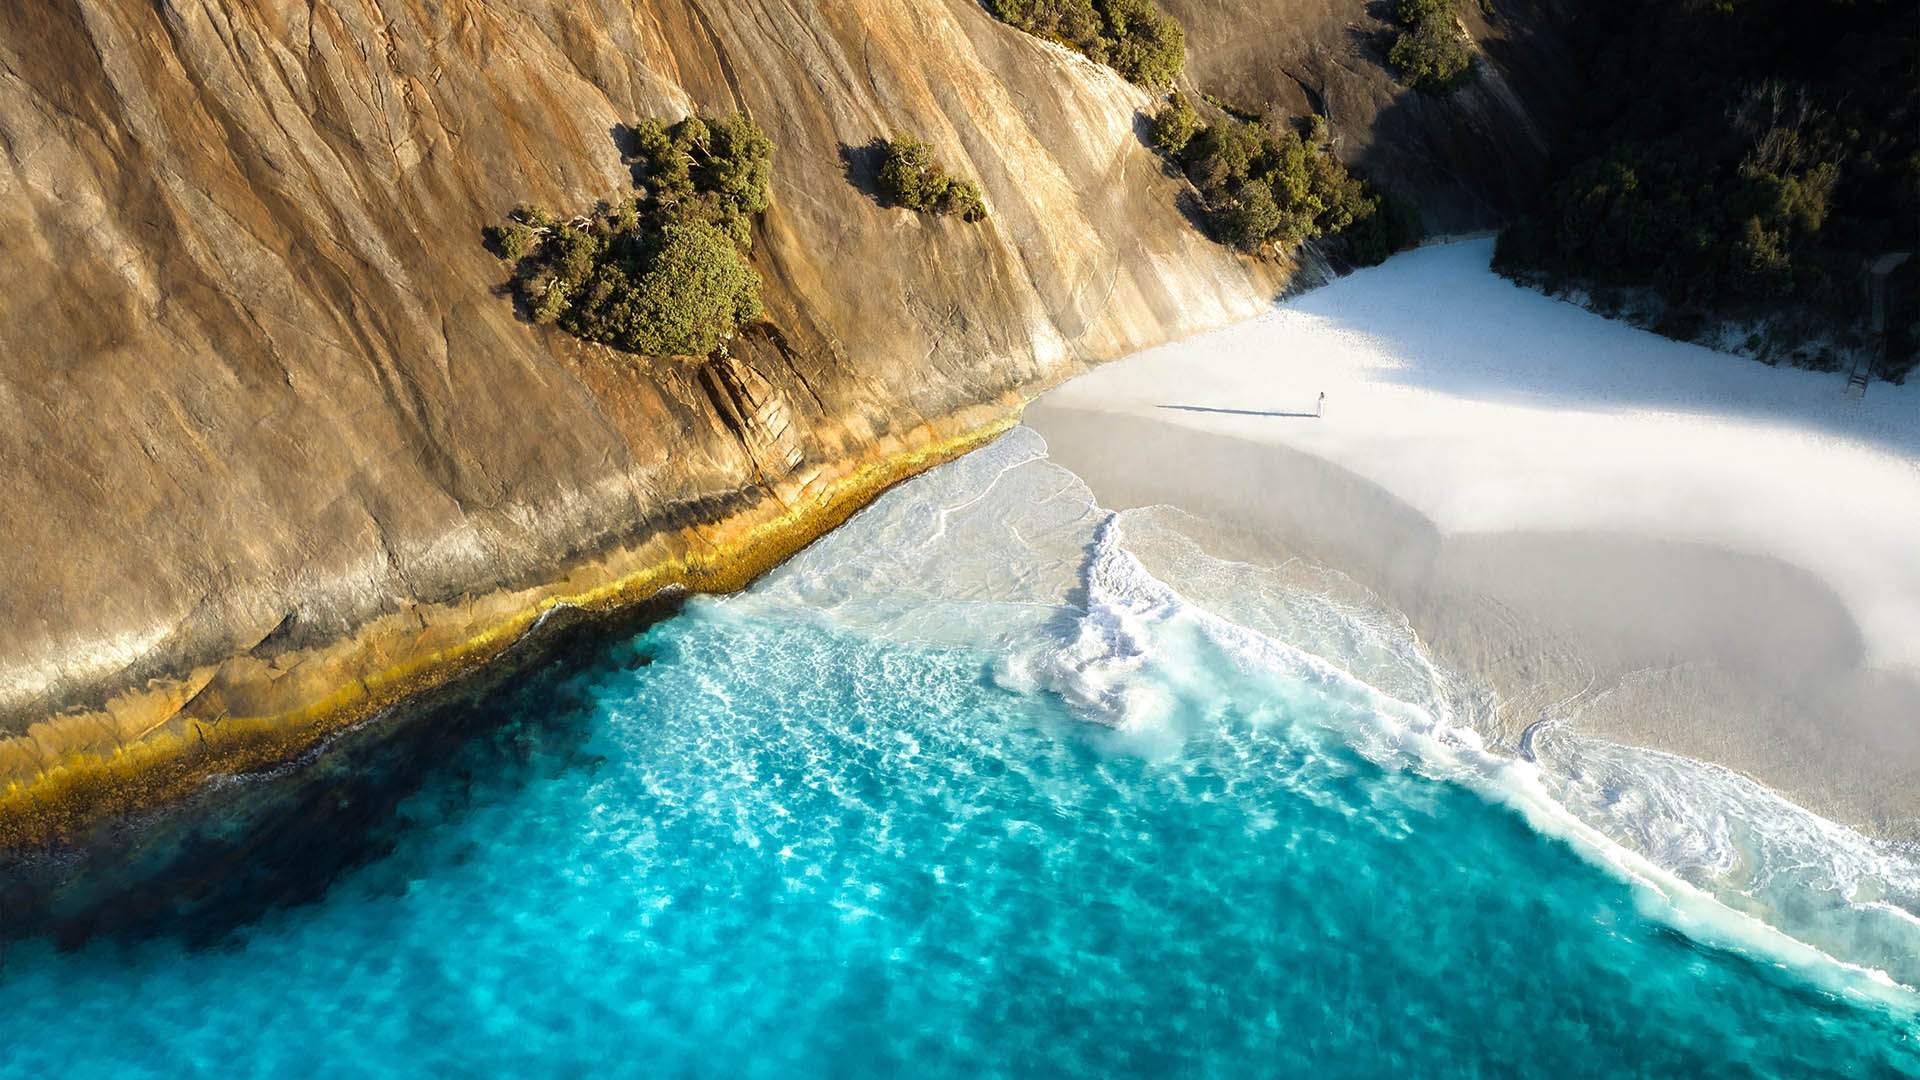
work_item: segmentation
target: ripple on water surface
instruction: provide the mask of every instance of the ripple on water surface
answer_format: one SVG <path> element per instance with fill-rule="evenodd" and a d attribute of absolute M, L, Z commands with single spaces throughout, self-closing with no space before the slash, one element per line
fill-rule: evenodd
<path fill-rule="evenodd" d="M 272 913 L 215 947 L 190 951 L 163 939 L 56 953 L 42 944 L 12 945 L 0 981 L 0 1076 L 174 1075 L 189 1070 L 373 1074 L 879 1075 L 1256 1073 L 1893 1075 L 1920 1071 L 1912 1011 L 1674 931 L 1646 897 L 1484 793 L 1381 754 L 1356 734 L 1353 718 L 1378 702 L 1349 685 L 1252 663 L 1207 629 L 1122 603 L 1088 626 L 1099 599 L 1085 572 L 1098 521 L 1047 473 L 993 472 L 991 458 L 908 487 L 745 597 L 703 602 L 610 651 L 619 662 L 519 690 L 504 745 L 523 768 L 472 755 L 448 761 L 406 804 L 396 850 L 340 880 L 320 903 Z M 983 574 L 982 530 L 1018 538 L 1030 561 Z M 917 542 L 952 580 L 884 564 Z M 543 710 L 564 711 L 585 740 L 542 741 Z M 1109 706 L 1138 710 L 1112 728 L 1088 721 Z"/>

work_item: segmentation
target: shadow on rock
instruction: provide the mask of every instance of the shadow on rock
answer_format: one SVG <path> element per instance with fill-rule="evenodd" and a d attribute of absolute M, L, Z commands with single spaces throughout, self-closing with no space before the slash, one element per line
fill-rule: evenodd
<path fill-rule="evenodd" d="M 891 204 L 882 194 L 879 183 L 879 171 L 887 155 L 888 145 L 885 139 L 877 137 L 858 147 L 842 143 L 839 147 L 839 155 L 843 163 L 844 175 L 849 184 L 880 206 L 888 208 Z"/>
<path fill-rule="evenodd" d="M 671 613 L 673 605 L 662 601 L 600 618 L 564 608 L 500 660 L 340 736 L 305 759 L 264 773 L 231 777 L 206 785 L 196 797 L 151 819 L 106 829 L 80 849 L 0 858 L 0 942 L 48 937 L 65 950 L 99 939 L 125 943 L 171 937 L 194 949 L 221 945 L 274 912 L 323 900 L 349 873 L 367 868 L 356 884 L 374 894 L 402 894 L 416 874 L 407 854 L 434 855 L 417 837 L 565 772 L 596 767 L 599 759 L 589 751 L 595 676 L 646 666 L 644 643 L 632 640 L 645 626 Z"/>

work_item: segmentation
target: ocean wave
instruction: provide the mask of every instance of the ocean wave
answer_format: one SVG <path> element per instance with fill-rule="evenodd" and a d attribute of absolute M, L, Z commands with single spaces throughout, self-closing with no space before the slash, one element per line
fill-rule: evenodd
<path fill-rule="evenodd" d="M 1551 725 L 1538 745 L 1542 783 L 1570 812 L 1694 886 L 1706 890 L 1731 907 L 1784 928 L 1826 950 L 1887 971 L 1909 986 L 1920 980 L 1920 859 L 1813 813 L 1731 769 L 1665 752 L 1617 744 Z"/>
<path fill-rule="evenodd" d="M 1642 891 L 1654 913 L 1698 941 L 1778 962 L 1831 989 L 1916 1008 L 1914 959 L 1920 952 L 1912 909 L 1920 895 L 1913 863 L 1858 834 L 1806 811 L 1728 770 L 1671 755 L 1634 750 L 1562 733 L 1536 762 L 1489 749 L 1482 736 L 1452 714 L 1447 678 L 1423 656 L 1396 646 L 1381 649 L 1410 668 L 1427 701 L 1406 701 L 1358 678 L 1336 659 L 1314 653 L 1187 602 L 1178 588 L 1153 576 L 1127 548 L 1123 514 L 1111 514 L 1097 532 L 1086 576 L 1087 610 L 1066 647 L 1046 651 L 1052 677 L 1042 682 L 1092 719 L 1117 726 L 1154 724 L 1172 694 L 1125 683 L 1146 672 L 1162 641 L 1186 623 L 1241 670 L 1312 688 L 1333 706 L 1314 714 L 1341 727 L 1352 745 L 1374 762 L 1466 785 L 1520 812 L 1538 830 L 1561 838 L 1595 863 Z M 1373 613 L 1353 635 L 1372 642 L 1395 621 Z M 1702 861 L 1699 853 L 1717 848 L 1741 855 Z M 1602 772 L 1609 798 L 1587 798 Z M 1190 554 L 1186 567 L 1196 571 L 1205 560 Z M 1157 706 L 1148 712 L 1133 707 L 1143 699 Z"/>
<path fill-rule="evenodd" d="M 1905 985 L 1920 981 L 1920 858 L 1813 813 L 1730 769 L 1668 753 L 1612 743 L 1576 731 L 1579 710 L 1597 698 L 1589 692 L 1559 704 L 1520 738 L 1518 756 L 1539 766 L 1538 780 L 1577 820 L 1741 913 L 1784 928 L 1826 951 L 1893 974 Z M 1187 533 L 1205 525 L 1178 511 L 1156 508 L 1126 512 L 1127 546 L 1178 587 L 1186 599 L 1232 622 L 1325 659 L 1391 698 L 1416 706 L 1446 728 L 1484 733 L 1501 705 L 1491 691 L 1434 664 L 1406 618 L 1344 575 L 1297 559 L 1273 568 L 1209 556 Z"/>
<path fill-rule="evenodd" d="M 1116 512 L 1101 508 L 1079 478 L 1049 461 L 1038 433 L 1019 427 L 995 443 L 889 494 L 779 571 L 740 602 L 803 605 L 886 637 L 982 649 L 991 656 L 990 676 L 1009 691 L 1052 694 L 1077 716 L 1139 741 L 1180 737 L 1168 723 L 1223 693 L 1223 668 L 1276 700 L 1295 700 L 1284 714 L 1333 728 L 1341 739 L 1374 762 L 1466 786 L 1504 805 L 1634 887 L 1652 913 L 1696 940 L 1782 965 L 1834 990 L 1920 1008 L 1910 988 L 1920 979 L 1920 862 L 1802 809 L 1727 769 L 1586 738 L 1558 719 L 1530 733 L 1527 756 L 1492 749 L 1479 728 L 1498 706 L 1490 691 L 1435 664 L 1404 617 L 1346 577 L 1301 559 L 1276 567 L 1216 558 L 1187 533 L 1192 522 L 1165 508 Z"/>
<path fill-rule="evenodd" d="M 1136 562 L 1117 545 L 1118 517 L 1110 513 L 1095 531 L 1094 548 L 1087 562 L 1084 608 L 1060 643 L 1005 653 L 995 666 L 995 680 L 1009 689 L 1028 692 L 1041 688 L 1056 694 L 1083 718 L 1115 728 L 1149 725 L 1167 715 L 1175 701 L 1160 684 L 1140 677 L 1153 652 L 1154 627 L 1177 613 L 1178 598 L 1173 591 L 1139 570 Z"/>

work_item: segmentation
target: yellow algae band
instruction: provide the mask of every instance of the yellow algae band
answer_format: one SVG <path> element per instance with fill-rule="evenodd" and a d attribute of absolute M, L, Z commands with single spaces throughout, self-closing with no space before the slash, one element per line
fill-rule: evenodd
<path fill-rule="evenodd" d="M 113 701 L 104 710 L 54 716 L 0 743 L 0 852 L 76 844 L 96 825 L 180 800 L 211 776 L 258 769 L 296 758 L 326 737 L 493 660 L 557 607 L 605 611 L 644 601 L 672 588 L 713 594 L 738 590 L 848 517 L 893 484 L 975 448 L 1005 432 L 1017 419 L 1002 406 L 993 418 L 944 439 L 921 427 L 918 440 L 831 477 L 816 477 L 789 493 L 777 489 L 750 508 L 721 520 L 670 532 L 576 568 L 549 585 L 448 605 L 424 605 L 374 621 L 344 640 L 272 662 L 242 655 Z"/>

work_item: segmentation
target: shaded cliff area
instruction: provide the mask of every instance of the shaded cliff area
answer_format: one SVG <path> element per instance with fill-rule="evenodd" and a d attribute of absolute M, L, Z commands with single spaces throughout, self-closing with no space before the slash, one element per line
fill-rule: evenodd
<path fill-rule="evenodd" d="M 1089 364 L 1257 311 L 1288 285 L 1293 268 L 1243 259 L 1204 238 L 1178 210 L 1183 188 L 1138 137 L 1152 97 L 1102 66 L 1002 25 L 969 0 L 794 5 L 762 0 L 24 0 L 0 6 L 0 577 L 0 790 L 15 839 L 64 835 L 65 818 L 33 818 L 45 795 L 99 780 L 133 792 L 86 803 L 97 814 L 179 791 L 210 769 L 260 763 L 499 651 L 556 604 L 617 605 L 670 587 L 729 588 L 830 526 L 879 488 L 993 433 L 1037 390 Z M 745 110 L 774 140 L 773 203 L 755 229 L 766 318 L 715 358 L 654 359 L 589 346 L 517 314 L 480 231 L 521 200 L 585 207 L 631 188 L 621 125 L 698 110 Z M 1424 99 L 1396 85 L 1378 58 L 1379 18 L 1358 4 L 1177 0 L 1196 84 L 1329 112 L 1345 156 L 1420 205 L 1433 229 L 1487 226 L 1504 213 L 1556 107 L 1528 35 L 1483 27 L 1489 78 L 1452 99 Z M 898 130 L 915 133 L 982 187 L 993 215 L 979 225 L 882 208 L 860 147 Z M 128 778 L 195 753 L 198 763 L 147 787 Z M 1541 34 L 1552 20 L 1531 10 L 1509 17 Z M 1510 88 L 1540 85 L 1538 110 Z"/>
<path fill-rule="evenodd" d="M 1621 0 L 1584 8 L 1563 30 L 1578 58 L 1579 106 L 1567 112 L 1546 182 L 1502 236 L 1493 261 L 1500 272 L 1664 334 L 1778 363 L 1848 372 L 1857 391 L 1875 376 L 1901 382 L 1920 356 L 1920 265 L 1912 257 L 1920 240 L 1920 9 L 1899 0 Z"/>
<path fill-rule="evenodd" d="M 1576 6 L 1566 0 L 1458 0 L 1450 10 L 1469 40 L 1474 75 L 1444 96 L 1410 91 L 1387 62 L 1394 31 L 1393 0 L 1286 0 L 1254 4 L 1244 0 L 1164 0 L 1164 6 L 1187 27 L 1188 79 L 1196 88 L 1244 108 L 1326 116 L 1340 157 L 1363 176 L 1412 203 L 1431 233 L 1457 233 L 1495 229 L 1536 195 L 1545 178 L 1550 146 L 1576 96 L 1563 30 Z"/>

